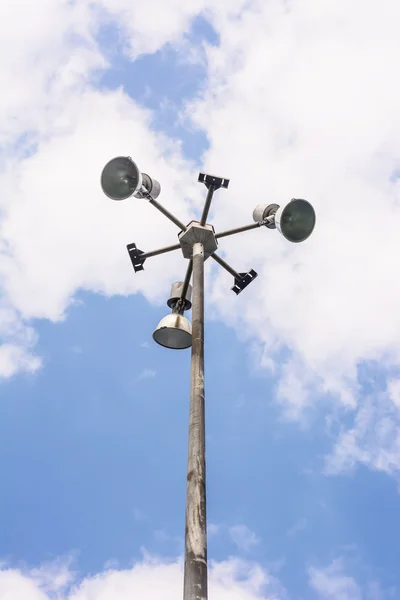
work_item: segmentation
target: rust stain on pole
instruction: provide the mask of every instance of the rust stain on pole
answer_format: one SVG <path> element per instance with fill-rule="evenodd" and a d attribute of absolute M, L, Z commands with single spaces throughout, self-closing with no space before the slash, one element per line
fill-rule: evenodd
<path fill-rule="evenodd" d="M 207 562 L 206 507 L 206 473 L 205 450 L 205 405 L 204 382 L 204 251 L 202 243 L 196 243 L 193 248 L 192 348 L 191 372 L 190 409 L 186 511 L 184 584 L 183 600 L 208 600 Z"/>

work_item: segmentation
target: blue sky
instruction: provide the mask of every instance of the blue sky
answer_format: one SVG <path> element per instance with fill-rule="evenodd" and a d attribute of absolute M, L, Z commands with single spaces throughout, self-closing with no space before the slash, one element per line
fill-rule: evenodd
<path fill-rule="evenodd" d="M 399 555 L 400 377 L 397 267 L 399 210 L 397 183 L 389 178 L 400 158 L 395 106 L 378 92 L 359 106 L 371 74 L 389 91 L 390 67 L 386 52 L 393 53 L 397 38 L 391 26 L 398 9 L 388 0 L 388 13 L 367 11 L 358 37 L 359 13 L 340 2 L 320 10 L 315 3 L 299 0 L 289 9 L 281 1 L 214 6 L 192 2 L 184 6 L 153 1 L 147 39 L 143 34 L 143 15 L 137 4 L 122 1 L 114 8 L 105 0 L 81 5 L 44 0 L 42 9 L 15 32 L 2 76 L 12 90 L 0 106 L 1 163 L 0 240 L 0 470 L 3 476 L 0 497 L 0 600 L 109 600 L 174 598 L 181 594 L 189 395 L 190 351 L 172 352 L 155 345 L 151 332 L 166 313 L 169 285 L 184 276 L 186 265 L 179 253 L 147 260 L 144 273 L 133 273 L 125 247 L 132 241 L 144 250 L 176 242 L 176 231 L 143 202 L 108 202 L 99 186 L 101 167 L 115 155 L 129 155 L 162 183 L 161 201 L 185 221 L 197 216 L 207 191 L 196 182 L 200 169 L 231 178 L 231 187 L 216 193 L 211 218 L 217 229 L 249 223 L 255 204 L 304 195 L 314 203 L 318 218 L 315 233 L 305 244 L 291 246 L 273 231 L 255 231 L 221 243 L 221 251 L 239 272 L 255 267 L 260 277 L 237 298 L 230 290 L 231 278 L 207 261 L 206 334 L 207 477 L 211 600 L 382 600 L 400 597 Z M 372 32 L 381 63 L 369 65 L 364 33 Z M 336 96 L 329 105 L 329 81 L 323 79 L 325 67 L 337 73 Z M 380 202 L 382 218 L 373 228 L 377 248 L 371 248 L 370 213 Z M 339 154 L 337 146 L 345 134 L 348 142 Z M 29 8 L 27 0 L 20 0 L 18 11 Z M 27 153 L 22 141 L 28 139 L 34 143 Z"/>
<path fill-rule="evenodd" d="M 140 559 L 142 546 L 155 553 L 172 557 L 182 552 L 183 535 L 190 352 L 169 352 L 155 345 L 150 336 L 164 309 L 151 307 L 142 297 L 106 299 L 94 294 L 82 294 L 66 320 L 58 324 L 39 323 L 39 351 L 45 364 L 38 374 L 21 376 L 2 383 L 1 428 L 1 454 L 3 481 L 1 498 L 2 532 L 0 554 L 15 565 L 22 561 L 33 565 L 72 554 L 81 575 L 101 571 L 107 561 L 114 560 L 123 568 Z M 399 585 L 396 565 L 400 545 L 393 531 L 400 518 L 397 487 L 388 477 L 362 468 L 352 477 L 327 477 L 321 473 L 323 455 L 330 449 L 322 415 L 315 415 L 311 426 L 303 431 L 295 425 L 283 422 L 274 401 L 274 379 L 255 369 L 245 344 L 238 341 L 234 331 L 220 323 L 207 322 L 207 343 L 208 511 L 211 524 L 210 556 L 217 561 L 236 554 L 276 568 L 291 597 L 315 597 L 308 589 L 306 568 L 310 565 L 328 564 L 339 555 L 343 555 L 360 581 L 378 579 L 383 586 Z M 247 548 L 237 548 L 232 540 L 232 527 L 246 525 L 258 539 Z"/>

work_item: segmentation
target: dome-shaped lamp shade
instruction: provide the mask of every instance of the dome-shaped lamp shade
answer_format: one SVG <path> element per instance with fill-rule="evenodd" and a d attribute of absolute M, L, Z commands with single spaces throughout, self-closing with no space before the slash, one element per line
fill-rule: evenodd
<path fill-rule="evenodd" d="M 191 324 L 187 318 L 174 312 L 161 320 L 153 334 L 153 339 L 162 346 L 172 349 L 185 349 L 191 346 L 192 342 L 192 333 Z"/>
<path fill-rule="evenodd" d="M 101 179 L 101 186 L 105 195 L 114 200 L 123 200 L 135 194 L 142 187 L 142 175 L 137 166 L 129 157 L 116 157 L 107 163 L 102 172 Z"/>
<path fill-rule="evenodd" d="M 293 199 L 285 206 L 278 209 L 275 215 L 275 223 L 277 228 L 284 237 L 290 241 L 296 243 L 306 240 L 311 234 L 315 226 L 316 221 L 316 217 L 314 209 L 308 201 L 301 199 Z"/>

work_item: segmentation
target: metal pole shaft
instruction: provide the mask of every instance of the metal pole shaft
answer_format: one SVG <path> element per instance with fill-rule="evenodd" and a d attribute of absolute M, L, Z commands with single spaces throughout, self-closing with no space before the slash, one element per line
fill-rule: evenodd
<path fill-rule="evenodd" d="M 208 600 L 207 561 L 206 508 L 206 474 L 205 451 L 205 406 L 204 383 L 204 249 L 202 243 L 196 243 L 193 247 L 192 349 L 191 371 L 190 410 L 186 508 L 184 583 L 184 589 L 183 596 L 184 600 Z"/>

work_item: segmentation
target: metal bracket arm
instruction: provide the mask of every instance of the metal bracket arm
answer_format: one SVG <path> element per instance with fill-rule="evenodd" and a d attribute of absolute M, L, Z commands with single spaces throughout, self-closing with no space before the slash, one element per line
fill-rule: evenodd
<path fill-rule="evenodd" d="M 200 173 L 198 179 L 199 183 L 204 183 L 208 190 L 207 196 L 200 221 L 200 225 L 204 226 L 206 223 L 210 208 L 214 192 L 222 187 L 223 188 L 227 189 L 229 185 L 229 180 L 225 178 L 218 177 L 204 173 Z"/>
<path fill-rule="evenodd" d="M 264 226 L 268 227 L 274 221 L 275 215 L 262 221 L 254 223 L 244 226 L 224 231 L 215 234 L 215 238 L 218 239 L 229 236 L 259 228 Z"/>
<path fill-rule="evenodd" d="M 236 279 L 236 278 L 240 278 L 240 274 L 233 269 L 227 262 L 222 259 L 219 255 L 214 252 L 211 256 L 214 260 Z"/>
<path fill-rule="evenodd" d="M 230 289 L 237 295 L 251 283 L 258 275 L 252 268 L 248 273 L 238 273 L 227 263 L 219 256 L 215 253 L 212 253 L 212 258 L 233 276 L 235 281 L 234 286 Z"/>
<path fill-rule="evenodd" d="M 186 310 L 188 310 L 188 306 L 185 306 L 187 302 L 186 297 L 187 292 L 190 282 L 192 274 L 193 268 L 193 261 L 191 258 L 188 265 L 187 270 L 183 284 L 180 297 L 177 302 L 174 308 L 174 312 L 181 314 Z"/>
<path fill-rule="evenodd" d="M 185 230 L 186 228 L 182 221 L 181 221 L 176 217 L 162 205 L 154 199 L 152 198 L 150 194 L 149 194 L 145 197 L 148 199 L 149 203 L 153 205 L 154 207 L 171 221 L 181 230 Z"/>
<path fill-rule="evenodd" d="M 146 259 L 155 256 L 167 253 L 181 248 L 181 244 L 176 244 L 171 246 L 165 247 L 148 252 L 144 252 L 137 248 L 135 243 L 127 244 L 127 249 L 135 272 L 141 271 L 145 270 L 143 266 Z"/>

